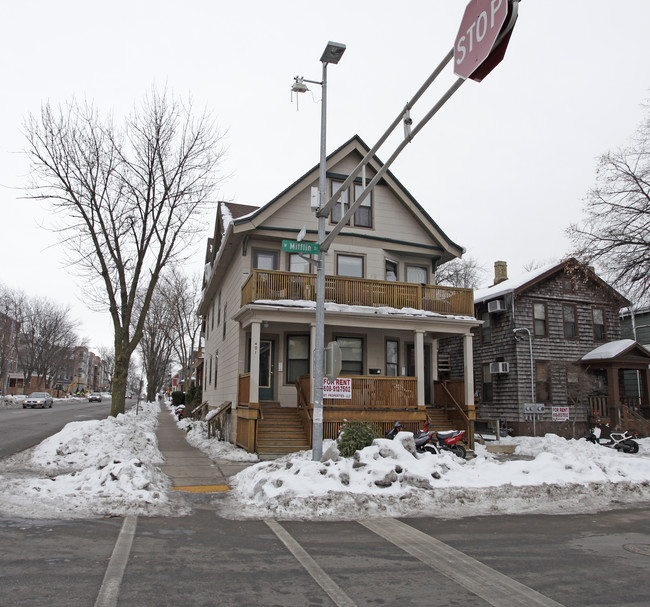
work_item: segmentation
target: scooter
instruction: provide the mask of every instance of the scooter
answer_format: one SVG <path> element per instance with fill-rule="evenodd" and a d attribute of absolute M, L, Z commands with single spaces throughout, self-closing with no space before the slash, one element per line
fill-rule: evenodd
<path fill-rule="evenodd" d="M 639 444 L 633 439 L 637 437 L 636 433 L 631 433 L 627 431 L 621 432 L 611 432 L 609 439 L 605 438 L 601 438 L 602 431 L 600 427 L 596 426 L 590 429 L 590 433 L 586 438 L 587 441 L 605 447 L 632 454 L 638 453 L 639 449 Z"/>
<path fill-rule="evenodd" d="M 427 452 L 436 455 L 440 453 L 440 451 L 435 442 L 433 436 L 436 432 L 428 430 L 428 424 L 426 421 L 425 424 L 424 429 L 414 434 L 414 440 L 417 451 L 423 453 Z M 406 429 L 397 421 L 395 421 L 393 426 L 390 430 L 386 432 L 385 437 L 393 441 L 398 432 Z"/>
<path fill-rule="evenodd" d="M 180 405 L 175 408 L 174 412 L 178 419 L 180 421 L 184 416 L 185 405 Z"/>
<path fill-rule="evenodd" d="M 443 450 L 448 450 L 464 460 L 466 456 L 466 450 L 464 446 L 460 444 L 460 441 L 464 439 L 465 431 L 463 430 L 450 430 L 448 431 L 441 431 L 437 432 L 436 437 L 438 447 Z"/>

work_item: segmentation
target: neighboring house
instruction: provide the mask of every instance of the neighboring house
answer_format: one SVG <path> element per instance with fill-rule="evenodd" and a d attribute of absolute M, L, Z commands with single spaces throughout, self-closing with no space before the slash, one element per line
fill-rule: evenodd
<path fill-rule="evenodd" d="M 506 262 L 495 262 L 495 285 L 475 292 L 476 318 L 484 322 L 474 335 L 474 365 L 478 418 L 485 420 L 500 420 L 517 434 L 542 434 L 550 432 L 567 436 L 582 435 L 595 410 L 613 425 L 622 424 L 622 406 L 629 405 L 619 369 L 643 369 L 643 348 L 632 342 L 621 342 L 619 310 L 630 302 L 596 275 L 592 269 L 570 259 L 528 273 L 518 278 L 508 279 Z M 529 404 L 544 404 L 544 411 L 534 415 Z M 648 405 L 647 378 L 643 390 L 643 401 Z"/>
<path fill-rule="evenodd" d="M 650 351 L 650 305 L 633 306 L 624 308 L 620 311 L 621 327 L 621 337 L 625 339 L 630 339 L 643 346 L 646 350 Z M 624 370 L 625 393 L 641 398 L 641 378 L 638 371 Z"/>
<path fill-rule="evenodd" d="M 326 284 L 325 343 L 336 341 L 342 350 L 342 375 L 351 378 L 351 395 L 344 399 L 324 398 L 324 437 L 333 438 L 344 419 L 371 421 L 382 430 L 398 420 L 414 431 L 434 409 L 434 383 L 437 378 L 437 340 L 451 336 L 461 336 L 468 381 L 463 384 L 457 404 L 467 419 L 473 413 L 472 330 L 476 325 L 471 290 L 434 286 L 436 266 L 462 255 L 463 249 L 449 238 L 389 171 L 336 239 L 326 256 Z M 250 450 L 262 451 L 267 439 L 265 426 L 275 415 L 283 419 L 278 433 L 288 435 L 297 415 L 304 437 L 286 448 L 303 448 L 310 445 L 313 358 L 312 351 L 315 340 L 315 273 L 312 265 L 298 254 L 282 251 L 282 239 L 295 241 L 302 227 L 306 226 L 306 241 L 317 242 L 317 219 L 310 205 L 312 188 L 318 186 L 318 167 L 313 168 L 263 207 L 220 202 L 213 237 L 208 240 L 203 297 L 198 310 L 204 321 L 203 396 L 212 410 L 232 404 L 231 440 Z M 327 196 L 335 194 L 369 149 L 356 135 L 327 158 Z M 328 224 L 333 227 L 363 186 L 359 177 L 332 212 Z M 367 183 L 381 167 L 380 161 L 372 157 L 366 168 Z"/>

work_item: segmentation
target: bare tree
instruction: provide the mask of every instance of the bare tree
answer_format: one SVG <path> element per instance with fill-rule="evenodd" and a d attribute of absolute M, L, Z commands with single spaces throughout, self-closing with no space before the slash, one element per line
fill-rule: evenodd
<path fill-rule="evenodd" d="M 173 353 L 172 334 L 172 310 L 168 307 L 167 302 L 161 295 L 162 289 L 160 283 L 155 292 L 144 325 L 139 349 L 142 359 L 142 364 L 147 384 L 147 401 L 155 401 L 155 395 L 163 386 L 166 373 L 171 361 Z"/>
<path fill-rule="evenodd" d="M 109 382 L 108 387 L 109 391 L 112 391 L 112 377 L 114 373 L 115 367 L 115 358 L 114 353 L 114 349 L 106 346 L 102 346 L 98 348 L 98 352 L 102 362 L 104 374 L 109 378 Z"/>
<path fill-rule="evenodd" d="M 436 269 L 436 280 L 437 284 L 461 288 L 478 288 L 484 275 L 486 274 L 486 270 L 474 257 L 467 257 L 454 259 L 448 262 Z"/>
<path fill-rule="evenodd" d="M 109 310 L 113 321 L 115 364 L 111 415 L 124 412 L 129 361 L 141 338 L 145 321 L 162 269 L 181 261 L 194 235 L 204 229 L 201 219 L 216 182 L 215 173 L 221 160 L 220 135 L 206 113 L 194 119 L 191 106 L 154 91 L 131 114 L 119 129 L 110 118 L 102 118 L 93 106 L 71 102 L 64 108 L 55 109 L 45 103 L 39 116 L 29 116 L 25 125 L 28 145 L 27 152 L 34 169 L 33 198 L 48 200 L 63 219 L 57 229 L 75 267 L 94 290 L 96 307 Z"/>
<path fill-rule="evenodd" d="M 20 326 L 16 319 L 17 315 L 16 306 L 16 294 L 5 286 L 0 284 L 0 395 L 6 395 L 9 385 L 9 377 L 12 362 L 16 361 L 18 337 Z"/>
<path fill-rule="evenodd" d="M 174 353 L 175 361 L 180 364 L 183 377 L 189 380 L 192 375 L 193 354 L 199 347 L 201 324 L 201 320 L 197 313 L 198 307 L 201 297 L 201 276 L 197 274 L 190 277 L 175 268 L 164 276 L 162 283 L 161 294 L 169 311 L 171 324 L 170 329 L 170 338 Z"/>
<path fill-rule="evenodd" d="M 650 295 L 650 192 L 650 106 L 645 119 L 636 132 L 631 144 L 616 151 L 605 154 L 599 158 L 595 187 L 588 193 L 583 211 L 584 217 L 582 223 L 569 226 L 567 232 L 574 244 L 574 255 L 589 264 L 597 264 L 609 281 L 631 297 L 641 300 Z"/>

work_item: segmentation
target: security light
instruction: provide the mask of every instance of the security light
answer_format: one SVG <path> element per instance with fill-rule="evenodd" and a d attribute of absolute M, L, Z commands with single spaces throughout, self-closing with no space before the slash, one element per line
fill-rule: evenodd
<path fill-rule="evenodd" d="M 342 56 L 346 49 L 346 45 L 344 44 L 329 41 L 321 57 L 320 62 L 326 63 L 337 64 Z"/>

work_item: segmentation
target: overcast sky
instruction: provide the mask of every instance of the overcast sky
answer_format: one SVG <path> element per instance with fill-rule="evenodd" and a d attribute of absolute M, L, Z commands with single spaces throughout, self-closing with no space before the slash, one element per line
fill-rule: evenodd
<path fill-rule="evenodd" d="M 457 33 L 467 0 L 334 0 L 324 3 L 301 0 L 184 0 L 74 1 L 28 0 L 4 3 L 0 25 L 0 63 L 4 93 L 0 98 L 0 281 L 9 287 L 51 296 L 55 301 L 71 305 L 91 346 L 112 345 L 112 329 L 109 316 L 90 313 L 85 309 L 83 281 L 65 271 L 56 237 L 46 229 L 48 214 L 46 206 L 20 198 L 28 170 L 21 127 L 27 112 L 38 112 L 42 103 L 85 98 L 118 115 L 139 102 L 152 84 L 192 98 L 196 106 L 210 111 L 226 135 L 228 151 L 222 173 L 229 176 L 215 198 L 256 205 L 264 204 L 318 162 L 320 122 L 320 86 L 292 101 L 290 87 L 296 74 L 318 81 L 322 72 L 319 59 L 328 39 L 348 46 L 342 60 L 328 70 L 328 154 L 356 133 L 372 146 L 450 49 Z M 569 248 L 563 229 L 579 219 L 585 194 L 594 182 L 597 156 L 626 143 L 643 117 L 642 103 L 650 98 L 650 2 L 646 0 L 523 0 L 505 59 L 481 84 L 468 80 L 394 163 L 391 170 L 454 242 L 461 245 L 488 270 L 486 281 L 491 278 L 494 260 L 507 260 L 511 276 L 530 260 L 547 261 L 562 257 Z M 411 113 L 415 123 L 454 81 L 451 65 Z M 197 242 L 196 271 L 201 269 L 206 239 Z M 377 156 L 388 159 L 398 141 L 394 139 Z M 213 212 L 205 229 L 212 230 Z"/>

